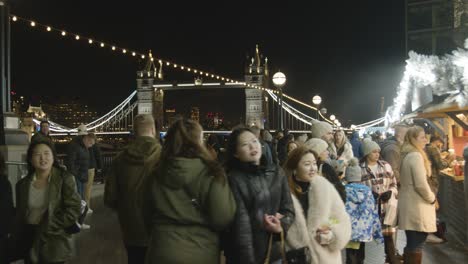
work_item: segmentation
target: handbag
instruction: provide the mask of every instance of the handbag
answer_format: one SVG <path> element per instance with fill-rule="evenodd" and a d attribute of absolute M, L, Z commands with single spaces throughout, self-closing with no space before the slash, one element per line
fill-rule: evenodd
<path fill-rule="evenodd" d="M 285 250 L 284 235 L 283 230 L 280 234 L 281 242 L 281 250 L 282 264 L 288 264 L 288 259 L 287 261 Z M 269 264 L 271 255 L 273 238 L 273 234 L 270 234 L 269 241 L 269 243 L 266 257 L 263 263 L 265 264 Z"/>
<path fill-rule="evenodd" d="M 308 246 L 300 248 L 291 250 L 286 252 L 286 257 L 288 264 L 310 264 L 311 262 L 309 249 Z"/>

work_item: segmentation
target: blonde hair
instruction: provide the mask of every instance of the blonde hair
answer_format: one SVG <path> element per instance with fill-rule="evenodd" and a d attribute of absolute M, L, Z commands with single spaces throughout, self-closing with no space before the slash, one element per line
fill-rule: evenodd
<path fill-rule="evenodd" d="M 155 122 L 153 116 L 149 114 L 138 114 L 134 119 L 134 126 L 135 134 L 138 135 L 142 135 L 144 134 L 152 131 L 152 129 L 155 129 Z"/>
<path fill-rule="evenodd" d="M 405 152 L 412 152 L 406 150 L 412 150 L 412 149 L 418 152 L 422 155 L 424 162 L 424 166 L 426 170 L 428 176 L 431 176 L 432 172 L 431 166 L 431 162 L 429 160 L 425 151 L 416 144 L 416 140 L 420 133 L 425 131 L 422 127 L 418 126 L 414 126 L 409 128 L 405 136 L 404 142 L 402 146 L 402 151 Z"/>

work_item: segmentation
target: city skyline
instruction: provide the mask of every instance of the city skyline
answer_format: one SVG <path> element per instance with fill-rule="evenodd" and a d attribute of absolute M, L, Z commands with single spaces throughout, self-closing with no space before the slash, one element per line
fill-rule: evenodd
<path fill-rule="evenodd" d="M 282 70 L 288 79 L 285 90 L 288 94 L 309 103 L 313 95 L 320 94 L 324 100 L 323 106 L 328 108 L 329 112 L 356 123 L 368 121 L 379 117 L 380 98 L 385 96 L 386 106 L 390 104 L 403 73 L 405 56 L 404 45 L 404 1 L 349 3 L 344 3 L 337 6 L 321 2 L 316 4 L 313 10 L 303 8 L 299 5 L 279 7 L 258 4 L 235 5 L 223 8 L 202 3 L 193 7 L 186 5 L 179 7 L 169 4 L 158 4 L 139 1 L 123 6 L 100 3 L 77 3 L 70 5 L 57 1 L 44 1 L 40 3 L 25 1 L 13 1 L 11 10 L 13 14 L 85 35 L 108 41 L 146 53 L 151 49 L 156 56 L 243 80 L 246 55 L 254 55 L 256 43 L 264 55 L 269 58 L 271 72 Z M 64 40 L 43 32 L 38 32 L 24 25 L 12 25 L 12 90 L 33 95 L 79 94 L 86 99 L 86 103 L 104 112 L 127 96 L 135 87 L 135 72 L 141 69 L 143 63 L 70 40 Z M 165 75 L 168 81 L 192 81 L 194 76 L 165 68 Z M 364 112 L 352 109 L 369 109 Z M 106 98 L 106 103 L 102 104 L 102 98 Z"/>

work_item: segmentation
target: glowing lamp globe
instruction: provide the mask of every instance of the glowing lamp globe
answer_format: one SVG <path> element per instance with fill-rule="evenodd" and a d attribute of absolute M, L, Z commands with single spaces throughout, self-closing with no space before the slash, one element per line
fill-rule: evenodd
<path fill-rule="evenodd" d="M 278 72 L 273 75 L 272 80 L 275 86 L 278 87 L 283 87 L 286 82 L 286 76 L 282 72 Z"/>
<path fill-rule="evenodd" d="M 318 95 L 317 95 L 313 97 L 312 100 L 313 104 L 317 105 L 321 104 L 322 100 L 322 98 Z"/>

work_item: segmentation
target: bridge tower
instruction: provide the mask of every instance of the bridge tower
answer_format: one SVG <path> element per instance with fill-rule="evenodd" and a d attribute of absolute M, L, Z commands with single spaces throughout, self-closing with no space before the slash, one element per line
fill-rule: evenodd
<path fill-rule="evenodd" d="M 268 116 L 269 116 L 267 97 L 265 92 L 259 89 L 245 88 L 246 102 L 246 116 L 245 121 L 248 126 L 255 125 L 261 128 L 269 128 Z M 269 79 L 268 59 L 263 57 L 260 53 L 258 45 L 257 44 L 255 54 L 252 58 L 247 57 L 248 60 L 245 69 L 245 83 L 265 87 L 269 87 Z"/>
<path fill-rule="evenodd" d="M 153 85 L 157 79 L 162 80 L 163 78 L 162 67 L 161 61 L 159 69 L 155 66 L 151 51 L 150 52 L 146 62 L 145 67 L 141 71 L 137 71 L 137 92 L 138 114 L 152 114 L 156 122 L 156 128 L 160 132 L 163 124 L 163 104 L 164 92 L 160 89 L 154 89 Z"/>

